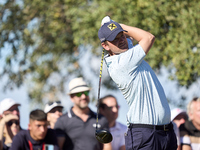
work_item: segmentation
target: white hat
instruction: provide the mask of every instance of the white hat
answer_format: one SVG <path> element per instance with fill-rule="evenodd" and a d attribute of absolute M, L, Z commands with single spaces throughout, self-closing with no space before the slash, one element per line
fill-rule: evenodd
<path fill-rule="evenodd" d="M 183 110 L 179 108 L 176 108 L 172 110 L 171 113 L 171 121 L 173 121 L 177 116 L 181 114 L 185 114 L 187 117 L 186 111 Z"/>
<path fill-rule="evenodd" d="M 63 106 L 62 106 L 60 101 L 54 101 L 56 102 L 51 102 L 46 104 L 44 110 L 45 113 L 47 113 L 51 110 L 56 107 L 60 107 L 63 108 Z"/>
<path fill-rule="evenodd" d="M 83 79 L 84 78 L 79 77 L 81 78 L 76 78 L 70 81 L 69 86 L 69 94 L 68 92 L 69 95 L 72 94 L 80 92 L 89 91 L 90 89 L 86 83 Z"/>
<path fill-rule="evenodd" d="M 13 106 L 16 105 L 20 106 L 21 104 L 18 103 L 13 100 L 14 99 L 8 98 L 3 99 L 0 103 L 0 114 L 3 114 L 3 112 L 8 110 L 9 109 Z"/>

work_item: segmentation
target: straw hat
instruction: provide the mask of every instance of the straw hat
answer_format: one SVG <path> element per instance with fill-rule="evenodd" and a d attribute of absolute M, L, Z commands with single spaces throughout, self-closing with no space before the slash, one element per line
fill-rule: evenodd
<path fill-rule="evenodd" d="M 88 86 L 85 81 L 84 81 L 82 77 L 78 78 L 76 78 L 71 80 L 69 84 L 69 94 L 68 92 L 69 95 L 80 92 L 88 91 L 92 88 L 88 87 Z"/>

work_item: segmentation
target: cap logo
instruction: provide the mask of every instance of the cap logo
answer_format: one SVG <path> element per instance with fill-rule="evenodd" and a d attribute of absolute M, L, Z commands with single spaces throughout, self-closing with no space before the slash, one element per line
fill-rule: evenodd
<path fill-rule="evenodd" d="M 113 23 L 112 23 L 107 26 L 111 31 L 117 28 L 117 26 Z"/>

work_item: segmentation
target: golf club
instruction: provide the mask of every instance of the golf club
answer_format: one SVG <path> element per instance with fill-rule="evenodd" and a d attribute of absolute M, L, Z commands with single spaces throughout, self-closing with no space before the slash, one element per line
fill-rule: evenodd
<path fill-rule="evenodd" d="M 97 140 L 101 143 L 109 143 L 111 142 L 113 138 L 111 133 L 109 131 L 102 129 L 98 129 L 98 122 L 99 106 L 100 90 L 101 82 L 102 70 L 103 64 L 104 52 L 104 48 L 102 52 L 101 63 L 100 68 L 99 81 L 98 94 L 97 109 L 96 124 L 96 130 L 95 135 Z"/>

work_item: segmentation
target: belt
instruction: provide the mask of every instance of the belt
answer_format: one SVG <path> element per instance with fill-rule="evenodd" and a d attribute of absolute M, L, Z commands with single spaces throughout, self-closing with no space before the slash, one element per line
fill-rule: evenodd
<path fill-rule="evenodd" d="M 147 128 L 159 130 L 168 131 L 173 129 L 173 124 L 170 122 L 169 124 L 163 125 L 155 125 L 141 124 L 130 124 L 128 128 Z"/>

